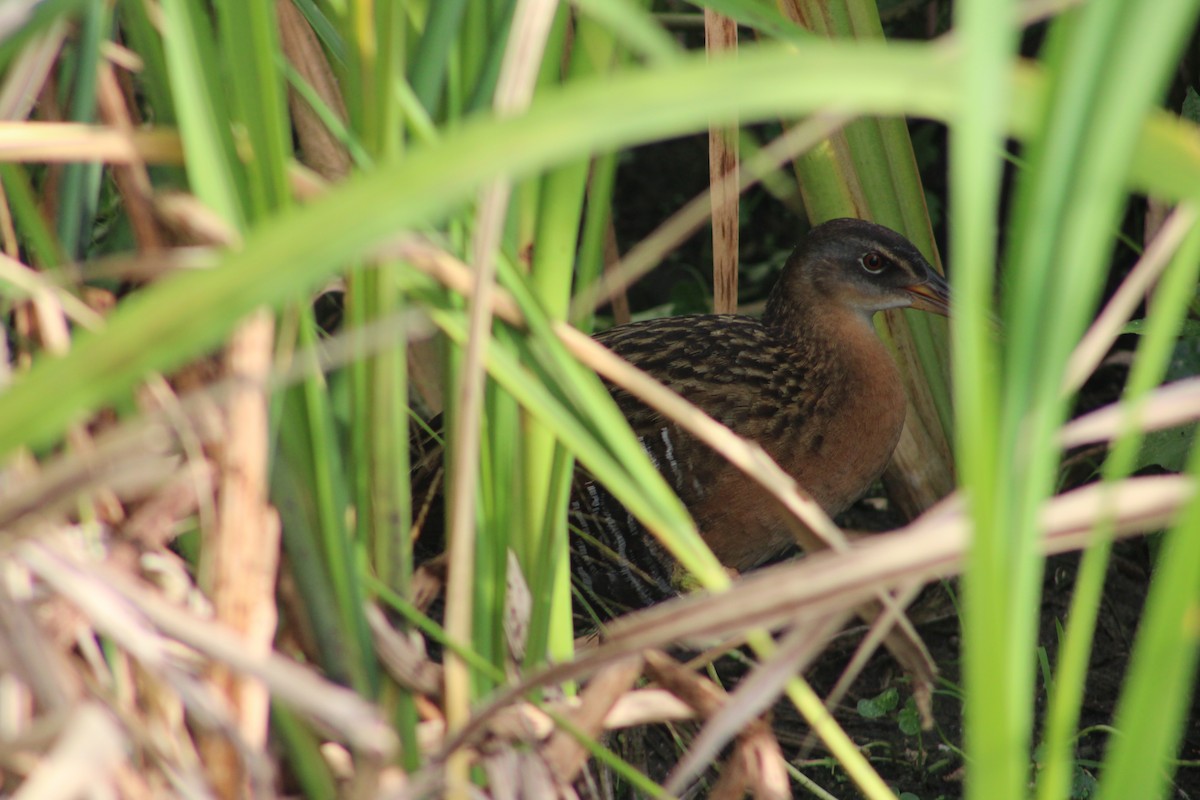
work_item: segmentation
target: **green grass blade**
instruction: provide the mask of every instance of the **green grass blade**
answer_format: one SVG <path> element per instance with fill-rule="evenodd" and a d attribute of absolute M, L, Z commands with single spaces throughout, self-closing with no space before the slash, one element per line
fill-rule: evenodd
<path fill-rule="evenodd" d="M 481 118 L 402 161 L 350 181 L 306 207 L 285 213 L 256 228 L 241 250 L 228 254 L 217 269 L 176 276 L 122 303 L 102 335 L 80 337 L 71 356 L 41 362 L 0 400 L 0 453 L 24 442 L 46 443 L 80 412 L 111 400 L 151 370 L 168 368 L 216 343 L 232 325 L 255 307 L 280 304 L 333 274 L 337 268 L 397 230 L 436 221 L 466 199 L 477 186 L 499 174 L 520 175 L 579 155 L 693 130 L 737 116 L 746 121 L 827 106 L 885 113 L 908 112 L 945 117 L 954 112 L 953 61 L 943 52 L 917 46 L 815 42 L 799 53 L 768 45 L 742 49 L 737 58 L 706 63 L 693 57 L 650 73 L 636 71 L 575 85 L 570 92 L 546 93 L 524 116 L 500 120 Z M 1158 124 L 1148 127 L 1147 146 L 1169 146 L 1177 158 L 1168 171 L 1173 188 L 1200 196 L 1200 154 L 1172 133 L 1180 126 Z M 782 71 L 803 68 L 829 70 L 829 80 L 804 82 L 768 81 Z M 53 390 L 65 379 L 75 380 L 81 391 L 68 395 Z M 1022 91 L 1037 92 L 1037 83 L 1026 79 Z M 1146 172 L 1141 179 L 1158 181 L 1159 173 Z M 1029 125 L 1029 116 L 1012 119 L 1013 124 Z M 1014 97 L 1015 108 L 1028 98 L 1021 93 Z"/>
<path fill-rule="evenodd" d="M 704 0 L 703 6 L 736 20 L 739 24 L 768 35 L 773 39 L 798 44 L 806 44 L 814 40 L 814 34 L 796 23 L 779 11 L 777 4 L 758 0 Z"/>
<path fill-rule="evenodd" d="M 1192 498 L 1163 543 L 1135 644 L 1131 664 L 1118 706 L 1114 733 L 1104 765 L 1098 796 L 1102 800 L 1133 797 L 1146 798 L 1167 797 L 1167 784 L 1191 703 L 1200 644 L 1200 628 L 1197 624 L 1197 610 L 1200 606 L 1200 535 L 1200 493 Z M 1194 441 L 1188 472 L 1195 478 L 1200 476 L 1200 447 Z"/>
<path fill-rule="evenodd" d="M 307 729 L 293 713 L 281 705 L 275 703 L 271 709 L 271 725 L 273 734 L 279 738 L 284 748 L 290 753 L 289 764 L 295 771 L 295 778 L 305 797 L 337 797 L 337 786 L 320 748 L 320 742 L 313 732 Z"/>
<path fill-rule="evenodd" d="M 291 130 L 282 77 L 276 58 L 280 48 L 274 5 L 269 3 L 246 3 L 239 0 L 219 0 L 217 5 L 223 74 L 236 77 L 229 87 L 234 117 L 247 135 L 251 152 L 244 164 L 248 191 L 248 209 L 255 218 L 284 207 L 291 201 L 286 175 L 286 167 L 291 155 Z"/>
<path fill-rule="evenodd" d="M 1055 484 L 1059 455 L 1053 436 L 1068 410 L 1060 389 L 1063 365 L 1092 313 L 1103 284 L 1112 240 L 1101 232 L 1114 231 L 1141 122 L 1153 104 L 1181 42 L 1172 25 L 1188 30 L 1195 4 L 1173 3 L 1145 16 L 1119 0 L 1103 0 L 1063 15 L 1055 23 L 1045 49 L 1050 81 L 1044 121 L 1031 138 L 1028 170 L 1020 174 L 1004 306 L 1008 337 L 995 474 L 993 479 L 995 520 L 982 520 L 969 578 L 983 595 L 968 603 L 968 617 L 977 630 L 1001 632 L 968 634 L 968 662 L 977 664 L 973 686 L 991 685 L 990 692 L 969 692 L 978 709 L 970 728 L 983 744 L 984 764 L 997 764 L 978 779 L 978 796 L 1016 797 L 1024 792 L 1028 772 L 1026 760 L 1032 722 L 1033 660 L 1043 562 L 1037 550 L 1037 514 Z M 998 650 L 1001 654 L 1000 683 L 993 678 Z"/>
<path fill-rule="evenodd" d="M 328 670 L 370 697 L 376 690 L 375 662 L 366 656 L 372 650 L 363 611 L 364 598 L 358 564 L 345 523 L 348 493 L 325 380 L 316 372 L 299 387 L 289 390 L 282 408 L 278 464 L 273 489 L 284 520 L 285 543 L 298 584 L 302 586 L 308 612 Z"/>
<path fill-rule="evenodd" d="M 973 761 L 965 783 L 968 797 L 1015 798 L 1021 796 L 1029 719 L 1022 719 L 1025 698 L 995 673 L 995 653 L 1003 652 L 1009 638 L 1004 617 L 1008 588 L 1003 553 L 1007 531 L 997 518 L 997 482 L 1006 479 L 996 471 L 997 436 L 994 423 L 998 412 L 997 354 L 991 328 L 998 208 L 1004 128 L 1003 108 L 1012 94 L 1010 60 L 1016 45 L 1015 4 L 977 0 L 956 6 L 956 29 L 963 40 L 963 99 L 951 131 L 950 197 L 954 222 L 950 229 L 950 249 L 954 272 L 953 304 L 956 459 L 975 525 L 975 536 L 964 581 L 964 679 L 968 687 L 964 711 L 966 719 L 965 742 Z M 1020 704 L 1010 713 L 1010 703 Z"/>
<path fill-rule="evenodd" d="M 128 46 L 143 60 L 144 68 L 140 77 L 139 86 L 146 94 L 149 107 L 153 109 L 155 118 L 159 124 L 170 125 L 175 124 L 174 102 L 168 81 L 168 73 L 162 40 L 150 19 L 146 4 L 136 1 L 116 3 L 120 28 Z"/>
<path fill-rule="evenodd" d="M 467 0 L 442 0 L 444 1 L 432 4 L 421 39 L 413 55 L 409 79 L 414 93 L 430 115 L 436 115 L 454 40 L 461 23 Z"/>
<path fill-rule="evenodd" d="M 0 163 L 0 178 L 18 230 L 23 233 L 23 243 L 29 253 L 31 263 L 44 268 L 54 268 L 70 261 L 55 235 L 42 216 L 28 172 L 22 165 L 10 163 Z"/>
<path fill-rule="evenodd" d="M 231 120 L 220 77 L 215 71 L 220 62 L 216 55 L 212 31 L 208 19 L 196 3 L 185 0 L 165 0 L 162 5 L 164 24 L 164 47 L 169 78 L 185 152 L 187 172 L 192 192 L 234 229 L 242 229 L 245 217 L 242 180 L 231 132 Z"/>
<path fill-rule="evenodd" d="M 1072 750 L 1085 688 L 1095 626 L 1102 604 L 1110 553 L 1111 523 L 1097 526 L 1096 541 L 1083 555 L 1067 619 L 1066 637 L 1062 640 L 1047 716 L 1042 758 L 1043 770 L 1038 781 L 1038 800 L 1049 800 L 1067 795 L 1075 763 Z M 1154 308 L 1134 359 L 1123 398 L 1131 424 L 1136 419 L 1141 400 L 1165 375 L 1200 272 L 1200 228 L 1194 228 L 1181 245 L 1156 290 L 1150 306 Z M 1144 435 L 1132 424 L 1114 444 L 1103 468 L 1104 480 L 1115 483 L 1133 473 Z M 1157 709 L 1142 706 L 1139 712 L 1157 718 Z"/>
<path fill-rule="evenodd" d="M 492 378 L 528 410 L 561 441 L 567 443 L 588 470 L 656 535 L 661 537 L 681 564 L 707 585 L 718 588 L 728 583 L 727 575 L 707 550 L 679 501 L 653 467 L 595 374 L 575 363 L 574 370 L 557 368 L 552 373 L 577 389 L 574 378 L 593 385 L 588 393 L 594 401 L 585 406 L 589 422 L 580 419 L 508 352 L 500 348 L 489 348 L 488 369 Z M 434 321 L 456 341 L 465 340 L 465 323 L 447 312 L 434 313 Z M 607 427 L 602 439 L 592 428 L 596 415 L 606 415 L 619 419 L 618 427 Z M 556 387 L 560 393 L 565 387 L 561 384 Z M 532 352 L 526 351 L 525 358 L 532 357 Z"/>
<path fill-rule="evenodd" d="M 336 26 L 316 3 L 312 0 L 292 0 L 304 16 L 323 45 L 329 52 L 340 67 L 345 65 L 347 61 L 347 50 L 345 41 Z"/>
<path fill-rule="evenodd" d="M 72 163 L 65 166 L 60 191 L 58 213 L 58 240 L 62 248 L 74 258 L 79 258 L 88 244 L 95 221 L 100 188 L 100 165 L 91 163 Z M 107 39 L 111 25 L 111 15 L 103 2 L 92 2 L 85 11 L 80 29 L 68 118 L 73 121 L 87 124 L 95 121 L 101 42 Z"/>

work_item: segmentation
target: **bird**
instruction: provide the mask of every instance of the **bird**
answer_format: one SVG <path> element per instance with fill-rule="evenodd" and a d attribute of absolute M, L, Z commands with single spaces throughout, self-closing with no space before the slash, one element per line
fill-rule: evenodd
<path fill-rule="evenodd" d="M 948 316 L 950 291 L 944 279 L 908 239 L 888 228 L 862 219 L 834 219 L 812 228 L 790 256 L 768 298 L 762 318 L 724 314 L 666 317 L 617 326 L 594 336 L 601 344 L 651 375 L 739 435 L 760 445 L 831 517 L 839 514 L 866 492 L 887 467 L 904 425 L 907 401 L 898 368 L 871 322 L 877 311 L 906 307 Z M 725 567 L 741 574 L 786 551 L 794 541 L 782 511 L 760 486 L 714 451 L 619 387 L 609 385 L 610 392 L 649 456 L 687 508 L 708 546 Z M 603 487 L 578 472 L 571 500 L 573 572 L 585 595 L 620 611 L 649 605 L 678 593 L 680 578 L 673 558 Z"/>
<path fill-rule="evenodd" d="M 844 218 L 814 226 L 793 251 L 770 293 L 761 318 L 734 314 L 699 314 L 659 318 L 615 326 L 593 337 L 741 436 L 758 444 L 831 516 L 837 515 L 868 491 L 887 466 L 903 429 L 907 401 L 897 366 L 871 323 L 877 311 L 907 307 L 948 316 L 950 291 L 944 279 L 909 240 L 889 228 L 865 220 Z M 605 384 L 650 458 L 690 513 L 703 539 L 726 568 L 741 574 L 786 551 L 793 541 L 784 513 L 755 482 L 706 445 L 620 387 Z M 581 467 L 576 468 L 569 504 L 570 546 L 578 616 L 600 621 L 678 595 L 685 581 L 672 557 L 627 509 Z"/>

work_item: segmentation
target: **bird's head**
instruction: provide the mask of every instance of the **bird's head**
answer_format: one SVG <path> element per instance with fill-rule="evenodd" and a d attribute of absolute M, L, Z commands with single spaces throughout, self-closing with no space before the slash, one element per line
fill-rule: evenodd
<path fill-rule="evenodd" d="M 912 243 L 895 231 L 874 223 L 856 219 L 836 219 L 814 227 L 790 258 L 768 302 L 766 314 L 786 316 L 790 307 L 802 313 L 824 308 L 851 311 L 868 320 L 876 311 L 906 307 L 947 315 L 949 308 L 949 290 L 947 284 Z"/>

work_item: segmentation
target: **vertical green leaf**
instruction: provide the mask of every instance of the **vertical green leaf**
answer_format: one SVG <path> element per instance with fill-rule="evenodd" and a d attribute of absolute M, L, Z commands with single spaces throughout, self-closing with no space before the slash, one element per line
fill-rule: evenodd
<path fill-rule="evenodd" d="M 964 580 L 964 679 L 967 686 L 965 743 L 974 760 L 966 781 L 968 797 L 1018 798 L 1024 792 L 1030 721 L 1026 674 L 1006 663 L 998 668 L 997 654 L 1028 655 L 1028 641 L 1013 634 L 1011 614 L 1028 613 L 1028 606 L 1013 606 L 1010 581 L 1009 531 L 1001 517 L 1001 490 L 1012 477 L 997 466 L 998 434 L 994 421 L 999 411 L 998 357 L 989 322 L 992 311 L 1004 128 L 1003 110 L 1011 94 L 1011 59 L 1016 47 L 1015 4 L 982 0 L 958 3 L 955 16 L 965 59 L 960 78 L 961 102 L 951 131 L 950 196 L 954 223 L 950 228 L 950 248 L 954 279 L 952 318 L 957 464 L 976 532 Z"/>
<path fill-rule="evenodd" d="M 190 0 L 165 0 L 162 4 L 164 27 L 164 48 L 169 81 L 184 147 L 188 180 L 194 194 L 235 230 L 242 230 L 246 213 L 244 198 L 245 175 L 241 171 L 233 140 L 231 117 L 210 23 L 202 8 Z"/>

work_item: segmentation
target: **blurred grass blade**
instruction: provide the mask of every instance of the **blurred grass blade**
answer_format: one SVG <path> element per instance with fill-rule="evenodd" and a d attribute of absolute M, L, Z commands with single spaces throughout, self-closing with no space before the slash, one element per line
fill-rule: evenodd
<path fill-rule="evenodd" d="M 409 81 L 417 98 L 431 115 L 436 115 L 439 101 L 451 56 L 451 49 L 468 0 L 444 0 L 431 5 L 419 43 L 413 55 Z"/>
<path fill-rule="evenodd" d="M 789 41 L 797 44 L 810 42 L 813 37 L 812 32 L 778 10 L 778 3 L 765 3 L 758 0 L 704 0 L 704 7 L 734 19 L 740 24 L 783 41 Z"/>
<path fill-rule="evenodd" d="M 176 121 L 174 102 L 168 77 L 163 41 L 151 20 L 145 2 L 118 2 L 116 6 L 121 31 L 128 45 L 141 59 L 144 66 L 140 77 L 139 86 L 146 94 L 149 105 L 153 108 L 156 121 L 162 125 L 173 125 Z"/>
<path fill-rule="evenodd" d="M 100 190 L 100 165 L 91 163 L 71 163 L 64 168 L 58 210 L 58 239 L 62 247 L 74 259 L 78 259 L 88 244 L 95 221 Z M 71 121 L 82 123 L 95 122 L 98 74 L 101 43 L 108 41 L 111 24 L 111 17 L 106 4 L 97 0 L 89 4 L 84 14 L 77 45 L 78 49 L 68 114 Z"/>
<path fill-rule="evenodd" d="M 265 216 L 288 206 L 291 196 L 286 177 L 287 160 L 291 157 L 291 133 L 282 75 L 275 57 L 279 50 L 278 25 L 272 3 L 245 3 L 238 0 L 217 0 L 221 52 L 226 73 L 238 76 L 229 89 L 232 117 L 246 133 L 250 150 L 249 157 L 242 161 L 246 170 L 247 210 L 252 217 Z"/>
<path fill-rule="evenodd" d="M 654 22 L 646 8 L 647 0 L 577 0 L 574 4 L 585 15 L 607 30 L 613 41 L 618 42 L 635 56 L 643 58 L 652 63 L 666 63 L 680 56 L 680 49 L 670 35 Z"/>
<path fill-rule="evenodd" d="M 69 262 L 71 258 L 62 249 L 59 241 L 41 214 L 26 168 L 20 164 L 0 163 L 0 179 L 3 183 L 4 192 L 16 222 L 24 234 L 30 261 L 35 265 L 45 268 L 53 268 Z"/>
<path fill-rule="evenodd" d="M 340 33 L 324 11 L 314 0 L 291 0 L 304 16 L 321 42 L 339 66 L 344 66 L 347 60 L 346 45 Z"/>
<path fill-rule="evenodd" d="M 375 695 L 377 688 L 376 662 L 365 655 L 371 651 L 370 636 L 364 615 L 365 594 L 360 574 L 360 564 L 345 522 L 349 493 L 326 382 L 314 362 L 312 370 L 301 386 L 288 390 L 280 411 L 279 446 L 281 463 L 287 466 L 274 474 L 275 494 L 284 522 L 285 544 L 299 583 L 303 587 L 316 640 L 321 649 L 323 667 L 367 696 Z M 310 345 L 315 341 L 310 322 L 301 322 L 299 344 Z"/>
<path fill-rule="evenodd" d="M 593 149 L 605 149 L 700 128 L 736 112 L 746 121 L 830 105 L 887 113 L 903 111 L 944 117 L 953 112 L 953 62 L 944 52 L 894 43 L 887 46 L 815 42 L 795 53 L 770 46 L 744 47 L 736 60 L 705 64 L 692 57 L 668 68 L 577 84 L 570 93 L 546 93 L 524 116 L 502 120 L 478 119 L 410 158 L 351 181 L 308 206 L 259 226 L 240 251 L 227 255 L 219 269 L 178 276 L 127 300 L 112 318 L 104 337 L 82 337 L 68 358 L 39 363 L 29 376 L 0 398 L 0 454 L 22 442 L 43 443 L 57 435 L 80 410 L 103 405 L 150 370 L 169 367 L 217 342 L 232 324 L 258 305 L 279 303 L 312 286 L 398 229 L 431 222 L 462 202 L 479 183 L 503 171 L 519 175 Z M 1144 131 L 1143 149 L 1158 155 L 1141 163 L 1141 179 L 1161 184 L 1164 197 L 1200 196 L 1200 155 L 1182 134 L 1187 127 L 1157 118 Z M 766 79 L 783 71 L 818 67 L 830 70 L 828 80 L 778 83 Z M 1014 95 L 1014 109 L 1022 109 L 1041 85 L 1027 72 Z M 1014 112 L 1012 133 L 1025 133 L 1035 117 Z M 66 377 L 78 382 L 79 392 L 68 394 L 53 391 Z"/>
<path fill-rule="evenodd" d="M 211 24 L 198 5 L 188 0 L 164 0 L 162 6 L 164 21 L 164 49 L 169 78 L 184 146 L 189 183 L 194 194 L 235 230 L 242 230 L 245 218 L 245 210 L 242 173 L 234 168 L 239 162 L 234 146 L 230 113 L 217 69 L 221 61 L 217 58 Z"/>

